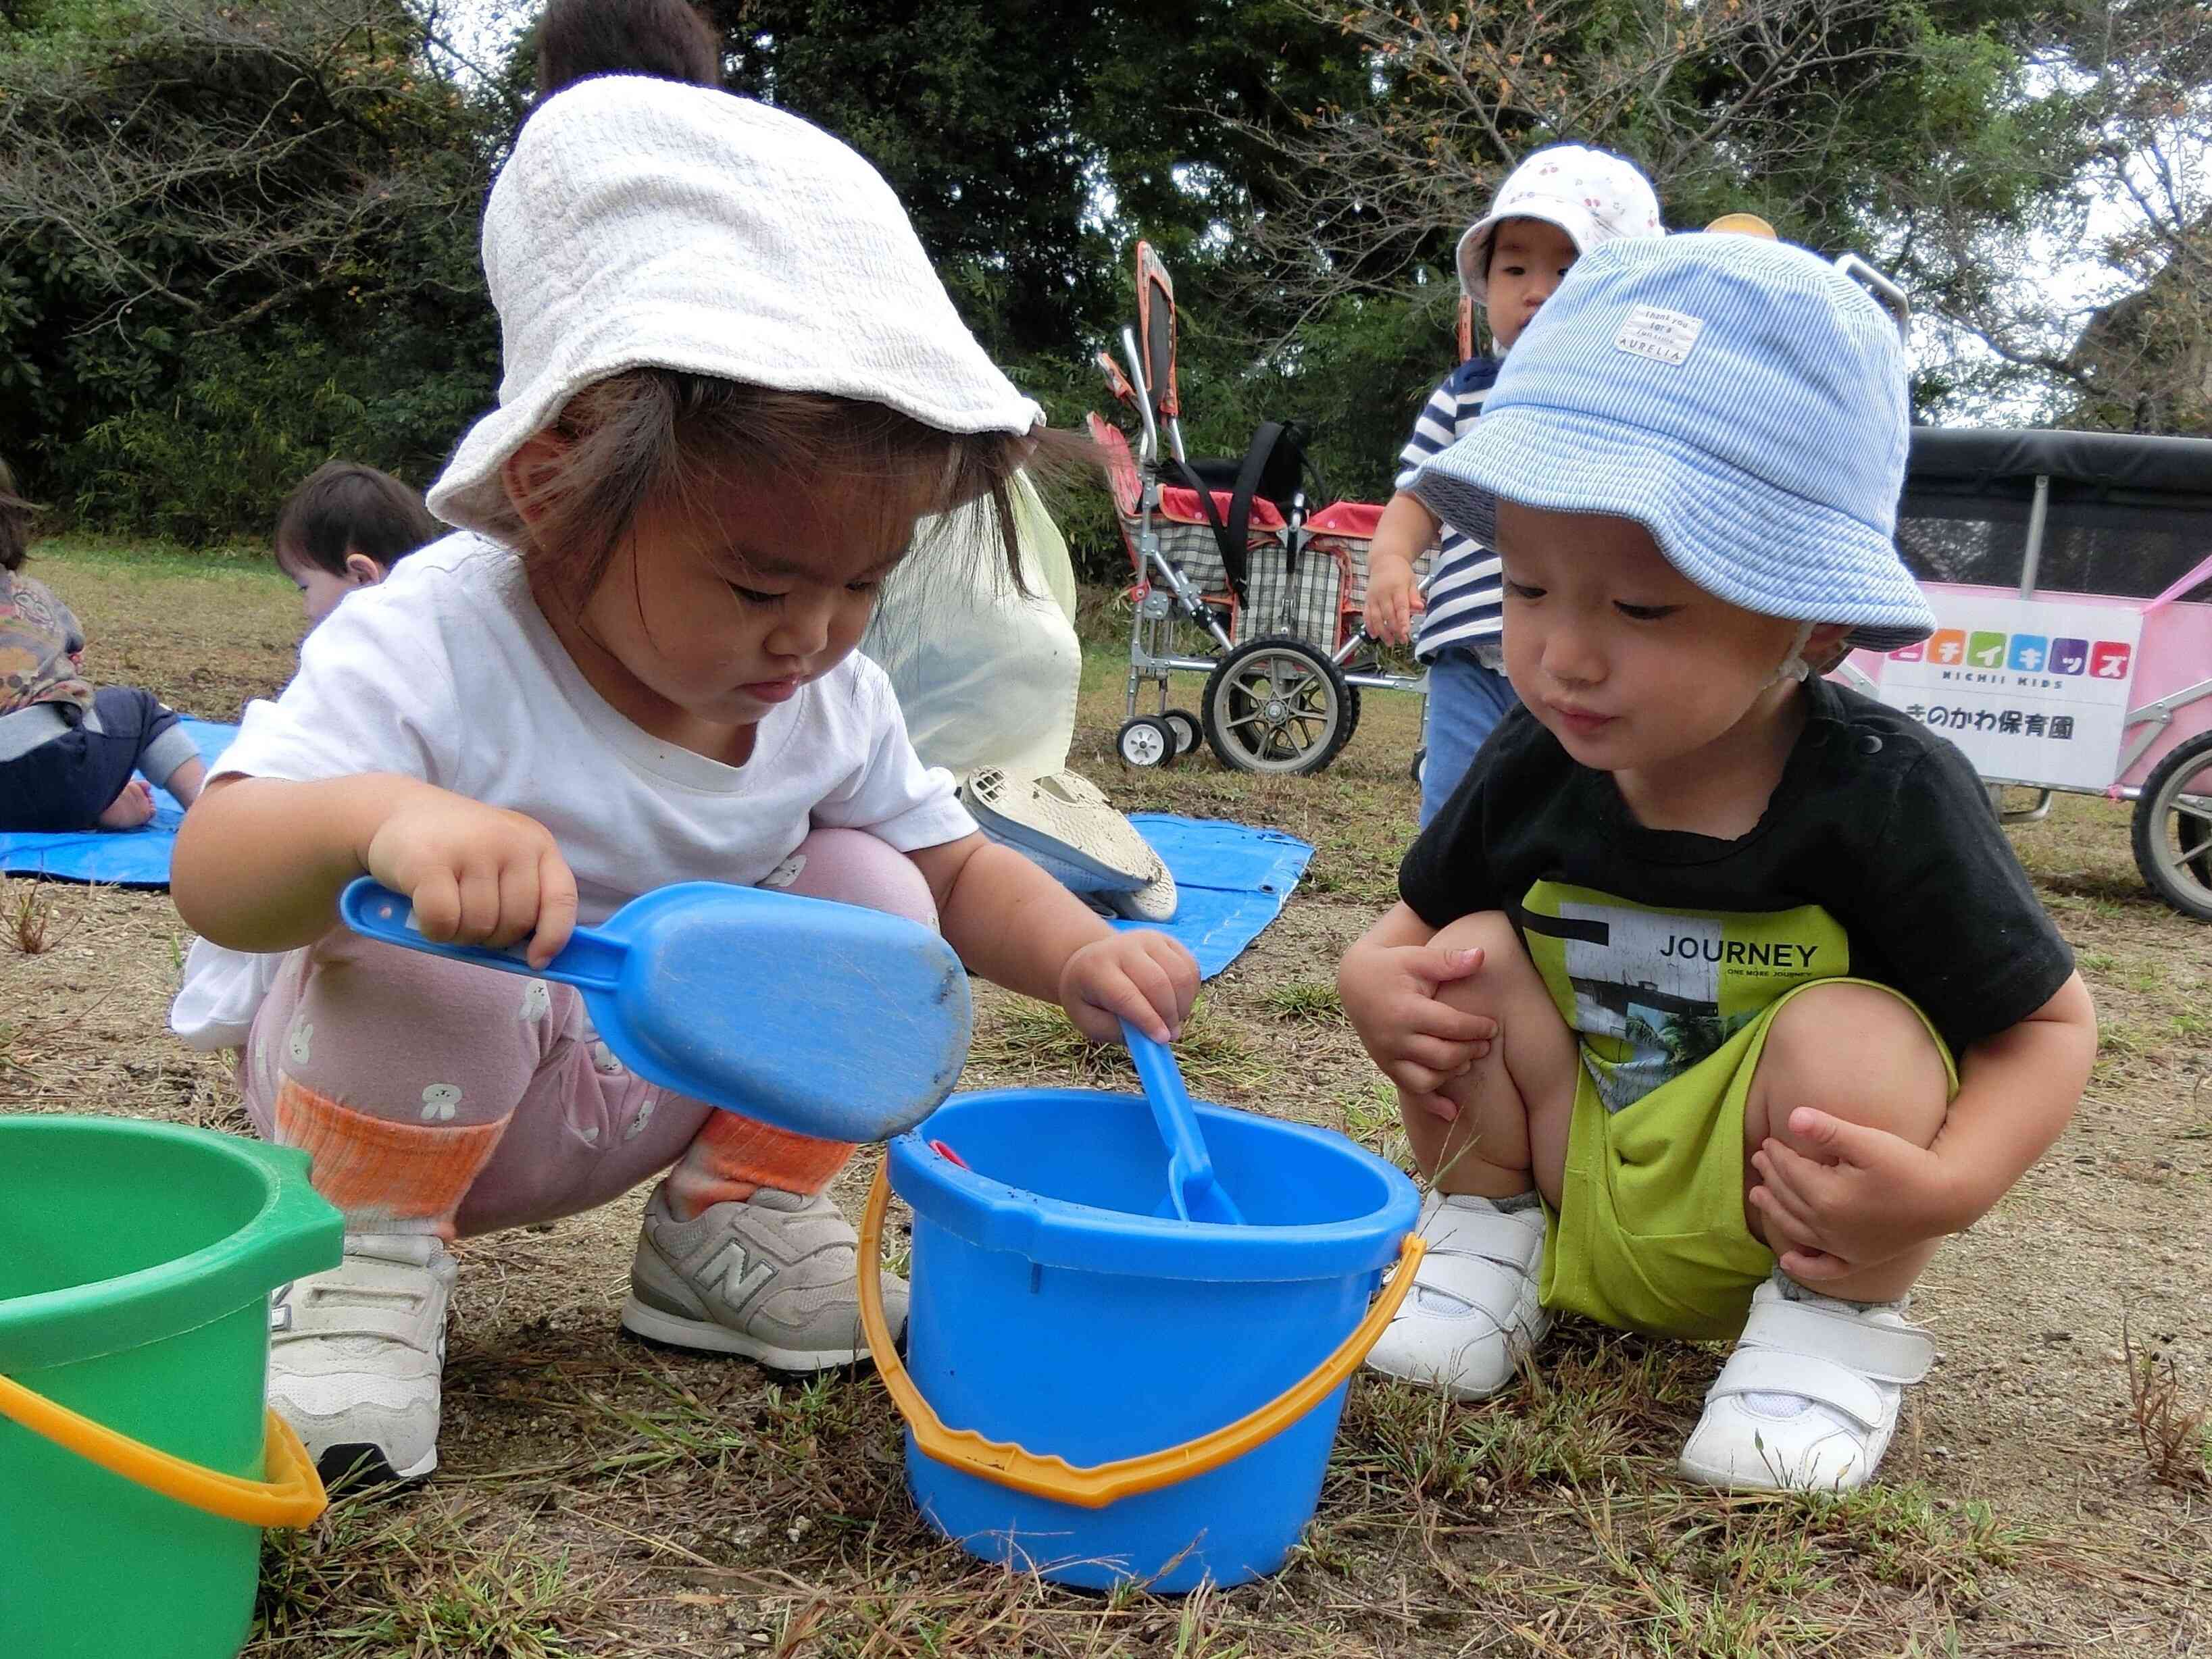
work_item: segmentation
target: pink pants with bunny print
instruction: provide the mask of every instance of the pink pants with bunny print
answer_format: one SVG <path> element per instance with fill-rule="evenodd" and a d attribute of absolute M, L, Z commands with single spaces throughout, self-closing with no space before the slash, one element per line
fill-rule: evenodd
<path fill-rule="evenodd" d="M 378 944 L 340 928 L 291 957 L 258 1015 L 240 1068 L 248 1111 L 264 1138 L 310 1151 L 313 1182 L 359 1232 L 434 1232 L 450 1238 L 551 1219 L 596 1206 L 667 1170 L 672 1204 L 682 1216 L 763 1186 L 809 1193 L 828 1185 L 853 1149 L 771 1127 L 657 1087 L 630 1073 L 595 1036 L 576 990 Z M 927 885 L 913 860 L 865 832 L 820 829 L 802 842 L 789 891 L 890 911 L 934 927 L 937 916 Z"/>

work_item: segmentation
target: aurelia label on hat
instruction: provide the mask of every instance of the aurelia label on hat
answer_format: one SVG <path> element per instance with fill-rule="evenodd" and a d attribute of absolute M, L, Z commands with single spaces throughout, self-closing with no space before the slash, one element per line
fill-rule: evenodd
<path fill-rule="evenodd" d="M 1680 312 L 1640 303 L 1632 309 L 1614 343 L 1620 350 L 1677 367 L 1685 362 L 1704 327 L 1705 320 Z"/>

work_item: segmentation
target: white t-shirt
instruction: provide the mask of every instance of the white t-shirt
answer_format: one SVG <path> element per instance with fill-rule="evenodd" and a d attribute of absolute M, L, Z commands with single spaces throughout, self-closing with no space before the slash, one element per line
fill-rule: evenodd
<path fill-rule="evenodd" d="M 305 781 L 372 772 L 398 773 L 538 820 L 551 832 L 578 879 L 581 921 L 598 922 L 635 896 L 678 881 L 704 879 L 753 886 L 771 874 L 816 826 L 864 829 L 903 853 L 945 843 L 975 830 L 948 773 L 923 768 L 909 742 L 896 698 L 882 670 L 856 653 L 760 721 L 750 760 L 735 768 L 651 737 L 614 710 L 584 679 L 531 599 L 518 556 L 500 544 L 464 532 L 410 556 L 383 584 L 350 596 L 306 641 L 299 673 L 277 700 L 249 704 L 239 736 L 210 771 Z M 283 957 L 233 952 L 198 941 L 189 956 L 171 1027 L 193 1048 L 240 1045 Z"/>

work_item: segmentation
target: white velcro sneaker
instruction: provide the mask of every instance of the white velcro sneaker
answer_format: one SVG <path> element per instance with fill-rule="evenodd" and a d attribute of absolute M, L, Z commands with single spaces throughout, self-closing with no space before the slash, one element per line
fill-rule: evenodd
<path fill-rule="evenodd" d="M 1519 1358 L 1543 1339 L 1551 1321 L 1538 1300 L 1545 1236 L 1545 1213 L 1536 1205 L 1507 1212 L 1483 1197 L 1431 1192 L 1425 1200 L 1417 1232 L 1427 1247 L 1412 1291 L 1366 1361 L 1370 1369 L 1396 1378 L 1437 1386 L 1456 1400 L 1479 1400 L 1499 1391 L 1511 1378 Z"/>
<path fill-rule="evenodd" d="M 1791 1301 L 1771 1278 L 1757 1290 L 1742 1336 L 1706 1396 L 1705 1413 L 1680 1455 L 1680 1469 L 1691 1480 L 1735 1490 L 1849 1491 L 1870 1480 L 1895 1433 L 1904 1387 L 1923 1380 L 1935 1358 L 1932 1340 L 1892 1306 L 1863 1310 L 1822 1297 Z"/>
<path fill-rule="evenodd" d="M 326 1482 L 413 1480 L 436 1468 L 447 1309 L 458 1265 L 438 1237 L 428 1235 L 349 1235 L 340 1266 L 282 1285 L 271 1295 L 268 1402 L 297 1432 Z"/>

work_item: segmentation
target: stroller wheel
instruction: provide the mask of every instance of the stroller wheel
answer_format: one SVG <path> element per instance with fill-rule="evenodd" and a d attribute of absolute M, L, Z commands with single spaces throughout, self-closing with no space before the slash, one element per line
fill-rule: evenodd
<path fill-rule="evenodd" d="M 1116 750 L 1124 765 L 1146 770 L 1164 766 L 1179 752 L 1176 735 L 1164 718 L 1146 716 L 1128 720 L 1119 730 L 1116 739 Z"/>
<path fill-rule="evenodd" d="M 1358 717 L 1355 694 L 1335 664 L 1317 647 L 1289 635 L 1272 635 L 1249 641 L 1225 656 L 1208 679 L 1200 714 L 1207 742 L 1225 765 L 1252 772 L 1299 775 L 1326 769 L 1349 738 Z"/>
<path fill-rule="evenodd" d="M 1418 787 L 1423 784 L 1427 750 L 1425 746 L 1415 749 L 1409 769 L 1410 780 Z"/>
<path fill-rule="evenodd" d="M 2201 921 L 2212 921 L 2212 733 L 2204 733 L 2183 743 L 2163 759 L 2147 780 L 2133 814 L 2132 841 L 2137 866 L 2150 887 L 2172 908 Z"/>
<path fill-rule="evenodd" d="M 1169 727 L 1176 741 L 1176 755 L 1177 758 L 1195 750 L 1201 740 L 1201 726 L 1197 716 L 1184 709 L 1171 708 L 1159 717 Z"/>

